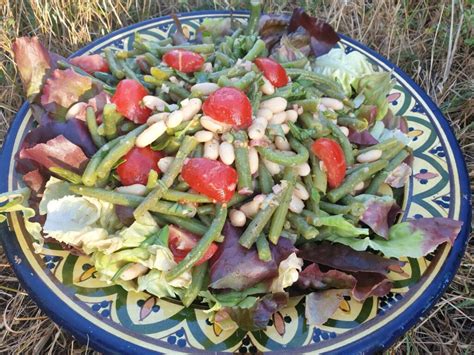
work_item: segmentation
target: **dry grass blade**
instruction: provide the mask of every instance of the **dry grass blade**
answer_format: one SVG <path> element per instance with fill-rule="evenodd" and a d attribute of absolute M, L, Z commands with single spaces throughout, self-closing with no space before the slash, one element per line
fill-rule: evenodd
<path fill-rule="evenodd" d="M 280 1 L 267 0 L 265 9 L 270 12 L 290 11 L 295 5 L 301 5 L 320 17 L 328 19 L 341 32 L 361 41 L 391 60 L 409 74 L 434 99 L 450 122 L 465 155 L 471 179 L 474 182 L 474 83 L 472 74 L 474 70 L 474 18 L 473 1 L 435 0 L 406 1 L 322 0 Z M 23 100 L 17 74 L 12 62 L 11 42 L 16 36 L 37 35 L 53 51 L 66 55 L 95 39 L 121 27 L 146 19 L 175 12 L 205 9 L 242 9 L 247 2 L 234 0 L 182 0 L 178 1 L 86 0 L 47 0 L 25 1 L 3 0 L 0 5 L 0 144 L 13 117 Z M 472 352 L 474 302 L 473 245 L 470 245 L 458 273 L 445 294 L 428 316 L 424 319 L 388 352 L 402 354 L 409 353 L 420 354 L 431 353 L 464 354 Z M 21 289 L 1 249 L 0 251 L 0 353 L 82 353 L 93 354 L 91 348 L 79 344 L 47 318 Z"/>

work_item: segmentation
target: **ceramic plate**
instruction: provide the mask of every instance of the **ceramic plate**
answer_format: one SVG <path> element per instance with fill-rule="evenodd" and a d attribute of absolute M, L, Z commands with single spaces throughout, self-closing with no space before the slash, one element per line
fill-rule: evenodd
<path fill-rule="evenodd" d="M 205 351 L 220 352 L 254 352 L 261 351 L 337 353 L 372 352 L 386 348 L 409 329 L 437 300 L 452 279 L 460 262 L 467 240 L 471 215 L 469 181 L 463 157 L 448 123 L 439 110 L 421 89 L 399 69 L 378 54 L 353 40 L 343 36 L 340 44 L 347 52 L 358 51 L 383 70 L 391 70 L 397 83 L 388 97 L 392 110 L 398 115 L 407 116 L 414 155 L 413 175 L 406 187 L 403 218 L 448 217 L 464 221 L 464 226 L 453 246 L 443 245 L 425 258 L 407 260 L 404 277 L 397 274 L 389 275 L 395 280 L 393 292 L 384 297 L 367 299 L 363 304 L 346 297 L 333 317 L 321 327 L 308 326 L 305 322 L 304 307 L 299 299 L 292 299 L 290 306 L 274 315 L 265 331 L 247 333 L 241 330 L 227 331 L 211 324 L 204 308 L 185 308 L 177 301 L 156 298 L 145 293 L 128 293 L 119 286 L 107 286 L 96 279 L 94 269 L 87 258 L 74 256 L 52 244 L 45 247 L 44 254 L 34 255 L 30 236 L 26 234 L 21 215 L 13 213 L 8 220 L 8 226 L 2 225 L 1 235 L 7 255 L 24 287 L 38 304 L 54 321 L 97 350 L 108 353 L 195 352 Z M 147 39 L 162 39 L 175 31 L 171 17 L 162 17 L 124 28 L 96 41 L 74 54 L 99 53 L 107 46 L 131 50 L 134 32 L 138 31 Z M 4 144 L 1 160 L 1 192 L 17 189 L 22 179 L 14 171 L 14 157 L 25 135 L 31 127 L 32 119 L 29 106 L 25 103 L 14 121 Z M 206 17 L 229 17 L 230 12 L 197 12 L 180 15 L 183 23 L 192 33 Z M 241 20 L 249 16 L 244 13 L 234 13 L 234 17 Z"/>

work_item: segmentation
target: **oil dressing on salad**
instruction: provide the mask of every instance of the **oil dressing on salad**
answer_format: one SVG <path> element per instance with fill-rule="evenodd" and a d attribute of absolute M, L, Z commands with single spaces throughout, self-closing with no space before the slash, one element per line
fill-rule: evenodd
<path fill-rule="evenodd" d="M 225 328 L 236 327 L 251 331 L 265 328 L 273 313 L 286 306 L 291 296 L 304 304 L 307 324 L 318 325 L 326 322 L 346 294 L 361 302 L 372 296 L 383 296 L 392 289 L 392 273 L 403 273 L 403 257 L 420 258 L 444 242 L 453 243 L 463 223 L 445 218 L 427 218 L 397 222 L 405 186 L 411 173 L 411 151 L 405 118 L 393 115 L 386 98 L 394 84 L 389 72 L 378 71 L 360 53 L 335 47 L 340 38 L 330 25 L 298 9 L 291 15 L 262 15 L 261 1 L 252 0 L 250 20 L 242 22 L 231 18 L 204 20 L 194 36 L 187 36 L 176 16 L 176 33 L 160 41 L 148 41 L 136 33 L 131 51 L 106 48 L 103 53 L 64 59 L 47 51 L 37 38 L 17 38 L 13 48 L 17 67 L 36 121 L 35 127 L 27 134 L 16 157 L 16 171 L 22 176 L 24 188 L 1 195 L 1 212 L 21 211 L 37 252 L 53 243 L 91 260 L 101 281 L 120 285 L 130 292 L 145 291 L 155 296 L 179 298 L 186 307 L 199 303 L 207 304 L 213 321 Z"/>

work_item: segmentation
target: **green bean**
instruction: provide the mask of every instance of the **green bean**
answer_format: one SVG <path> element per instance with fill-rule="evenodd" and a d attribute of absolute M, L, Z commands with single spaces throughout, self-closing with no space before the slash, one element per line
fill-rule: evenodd
<path fill-rule="evenodd" d="M 275 97 L 282 97 L 288 100 L 295 100 L 299 98 L 303 98 L 306 97 L 306 90 L 303 86 L 298 83 L 290 83 L 283 87 L 277 88 L 276 89 L 274 93 L 270 95 L 265 95 L 263 99 L 261 100 L 265 101 L 271 99 Z"/>
<path fill-rule="evenodd" d="M 292 148 L 296 151 L 297 155 L 289 155 L 287 151 L 277 151 L 269 147 L 257 147 L 257 151 L 262 155 L 262 157 L 272 162 L 285 166 L 290 166 L 294 167 L 302 164 L 306 162 L 309 157 L 309 153 L 307 149 L 300 142 L 291 137 L 289 141 Z"/>
<path fill-rule="evenodd" d="M 265 234 L 261 234 L 257 239 L 256 241 L 256 245 L 259 259 L 266 262 L 272 260 L 272 256 L 269 244 Z"/>
<path fill-rule="evenodd" d="M 272 188 L 274 185 L 274 181 L 272 176 L 266 167 L 263 163 L 263 161 L 259 161 L 258 179 L 260 187 L 260 192 L 264 194 L 268 194 L 272 192 Z"/>
<path fill-rule="evenodd" d="M 125 74 L 126 78 L 134 80 L 138 82 L 143 86 L 148 89 L 154 89 L 156 85 L 153 84 L 145 81 L 145 80 L 139 77 L 138 74 L 133 71 L 128 65 L 125 61 L 121 61 L 121 63 L 122 69 Z"/>
<path fill-rule="evenodd" d="M 174 73 L 172 69 L 171 68 L 163 67 L 154 67 L 150 68 L 150 74 L 161 83 L 165 80 L 166 80 Z"/>
<path fill-rule="evenodd" d="M 200 214 L 198 214 L 198 217 L 201 222 L 206 226 L 206 230 L 212 223 L 212 219 L 210 215 Z"/>
<path fill-rule="evenodd" d="M 313 154 L 311 154 L 310 157 L 311 168 L 312 174 L 312 178 L 314 187 L 320 192 L 324 194 L 326 193 L 327 189 L 327 176 L 325 172 L 321 169 L 320 164 L 320 160 Z"/>
<path fill-rule="evenodd" d="M 307 202 L 308 205 L 311 211 L 315 213 L 319 213 L 320 212 L 319 207 L 320 195 L 318 191 L 314 186 L 313 182 L 313 178 L 312 174 L 310 174 L 303 177 L 303 181 L 306 188 L 310 195 L 310 197 Z"/>
<path fill-rule="evenodd" d="M 250 50 L 243 58 L 244 62 L 245 60 L 250 61 L 254 61 L 257 57 L 261 56 L 264 51 L 266 50 L 266 46 L 264 41 L 260 39 L 258 39 Z"/>
<path fill-rule="evenodd" d="M 120 65 L 116 60 L 115 55 L 112 50 L 111 48 L 105 48 L 104 51 L 105 56 L 109 66 L 109 68 L 111 72 L 115 77 L 119 79 L 123 79 L 125 76 L 125 74 Z"/>
<path fill-rule="evenodd" d="M 313 226 L 308 223 L 303 216 L 290 212 L 289 212 L 287 216 L 287 217 L 291 224 L 296 230 L 298 234 L 302 236 L 305 239 L 314 239 L 319 233 L 317 229 Z"/>
<path fill-rule="evenodd" d="M 331 202 L 335 203 L 344 196 L 349 194 L 354 191 L 356 185 L 368 179 L 373 175 L 387 166 L 388 162 L 385 160 L 379 160 L 368 164 L 362 169 L 346 177 L 345 181 L 338 187 L 328 192 L 327 197 Z"/>
<path fill-rule="evenodd" d="M 314 113 L 319 112 L 319 100 L 312 98 L 308 99 L 297 100 L 291 101 L 291 104 L 295 104 L 302 107 L 304 112 Z"/>
<path fill-rule="evenodd" d="M 407 147 L 404 143 L 400 142 L 398 142 L 394 147 L 388 150 L 383 151 L 381 158 L 389 161 L 392 159 L 399 153 L 404 149 L 407 149 L 410 154 L 411 152 L 411 148 Z"/>
<path fill-rule="evenodd" d="M 239 243 L 243 246 L 248 249 L 254 244 L 259 236 L 262 232 L 266 225 L 272 217 L 272 216 L 277 209 L 283 194 L 283 190 L 280 194 L 269 194 L 264 201 L 261 208 L 253 220 L 249 224 L 239 239 Z"/>
<path fill-rule="evenodd" d="M 247 35 L 251 35 L 257 32 L 259 19 L 260 18 L 260 14 L 262 10 L 262 1 L 260 0 L 251 0 L 250 3 L 250 15 L 247 26 L 246 33 Z"/>
<path fill-rule="evenodd" d="M 220 77 L 218 81 L 218 85 L 222 87 L 233 87 L 237 88 L 241 90 L 245 90 L 254 82 L 257 77 L 256 73 L 252 71 L 246 73 L 243 77 L 236 81 L 231 80 L 225 76 Z"/>
<path fill-rule="evenodd" d="M 190 232 L 200 236 L 204 235 L 208 228 L 208 227 L 200 223 L 194 218 L 183 218 L 178 216 L 174 216 L 170 215 L 160 214 L 159 217 L 163 219 L 165 222 L 173 224 Z"/>
<path fill-rule="evenodd" d="M 159 80 L 154 77 L 151 75 L 144 75 L 143 78 L 144 82 L 148 83 L 155 86 L 156 88 L 160 88 L 163 83 L 163 80 Z"/>
<path fill-rule="evenodd" d="M 153 189 L 157 184 L 158 179 L 159 175 L 157 171 L 153 169 L 152 168 L 149 172 L 147 180 L 146 187 L 148 189 Z"/>
<path fill-rule="evenodd" d="M 217 205 L 216 215 L 211 225 L 202 238 L 198 242 L 195 247 L 191 250 L 181 262 L 166 275 L 166 280 L 171 281 L 190 269 L 199 261 L 215 239 L 220 236 L 222 230 L 227 216 L 227 208 L 221 205 Z"/>
<path fill-rule="evenodd" d="M 189 190 L 190 186 L 186 182 L 182 181 L 179 181 L 174 187 L 175 190 L 185 192 Z"/>
<path fill-rule="evenodd" d="M 137 136 L 144 131 L 147 127 L 146 125 L 142 125 L 127 134 L 121 138 L 119 142 L 113 147 L 103 159 L 97 167 L 96 173 L 98 178 L 104 178 L 109 175 L 113 167 L 118 163 L 121 158 L 125 155 L 134 147 Z"/>
<path fill-rule="evenodd" d="M 320 218 L 321 217 L 328 216 L 330 215 L 323 211 L 320 211 L 320 215 L 318 215 L 315 213 L 306 209 L 302 211 L 301 215 L 305 218 L 306 222 L 316 227 L 320 227 L 322 224 Z"/>
<path fill-rule="evenodd" d="M 119 59 L 126 59 L 135 57 L 140 54 L 138 50 L 133 50 L 129 51 L 125 50 L 118 50 L 116 53 L 116 57 Z"/>
<path fill-rule="evenodd" d="M 233 65 L 235 61 L 227 55 L 225 53 L 221 52 L 217 51 L 219 52 L 216 52 L 216 60 L 219 60 L 225 67 L 229 67 Z"/>
<path fill-rule="evenodd" d="M 296 80 L 308 80 L 312 82 L 317 89 L 324 93 L 326 96 L 336 98 L 342 100 L 346 99 L 346 96 L 342 87 L 340 84 L 326 76 L 319 74 L 315 72 L 305 70 L 303 69 L 289 68 L 285 70 L 289 76 L 293 78 L 299 78 Z"/>
<path fill-rule="evenodd" d="M 375 149 L 380 150 L 383 152 L 388 151 L 395 147 L 399 144 L 399 141 L 395 138 L 391 138 L 379 143 L 360 150 L 358 151 L 357 155 L 359 155 Z"/>
<path fill-rule="evenodd" d="M 192 45 L 181 45 L 173 46 L 159 47 L 154 49 L 155 53 L 160 56 L 166 53 L 176 49 L 187 50 L 197 53 L 213 53 L 215 49 L 215 48 L 214 44 L 196 44 Z"/>
<path fill-rule="evenodd" d="M 351 210 L 350 206 L 344 205 L 340 205 L 328 202 L 322 201 L 320 201 L 320 209 L 330 214 L 336 215 L 341 214 L 347 214 Z"/>
<path fill-rule="evenodd" d="M 185 291 L 183 296 L 181 299 L 185 307 L 189 307 L 194 301 L 198 295 L 200 291 L 208 288 L 204 286 L 208 269 L 208 263 L 207 261 L 195 267 L 192 272 L 192 279 L 191 283 Z"/>
<path fill-rule="evenodd" d="M 197 211 L 198 215 L 214 214 L 215 212 L 215 208 L 214 204 L 205 204 L 207 205 L 202 205 L 197 208 Z"/>
<path fill-rule="evenodd" d="M 350 165 L 354 164 L 354 155 L 353 155 L 351 143 L 338 126 L 332 120 L 322 118 L 323 122 L 325 120 L 332 134 L 339 144 L 343 150 L 346 163 L 346 165 L 350 166 Z"/>
<path fill-rule="evenodd" d="M 107 155 L 118 143 L 121 138 L 122 137 L 118 137 L 102 146 L 94 155 L 89 161 L 84 172 L 82 176 L 82 181 L 84 185 L 89 186 L 94 186 L 97 182 L 98 178 L 97 173 L 97 169 L 101 162 Z"/>
<path fill-rule="evenodd" d="M 386 179 L 394 169 L 398 167 L 410 154 L 407 150 L 403 150 L 397 154 L 393 159 L 389 161 L 388 165 L 373 178 L 370 184 L 365 191 L 366 194 L 375 194 L 379 191 L 380 186 Z"/>
<path fill-rule="evenodd" d="M 81 175 L 79 175 L 67 169 L 59 167 L 50 167 L 49 170 L 53 173 L 57 175 L 61 178 L 65 180 L 74 184 L 80 184 L 82 183 L 82 179 Z"/>
<path fill-rule="evenodd" d="M 101 136 L 98 134 L 97 127 L 98 129 L 97 123 L 96 116 L 93 108 L 89 106 L 86 110 L 86 121 L 89 132 L 93 141 L 95 145 L 99 148 L 105 144 L 106 144 L 106 140 Z"/>
<path fill-rule="evenodd" d="M 118 81 L 114 76 L 108 73 L 104 72 L 94 72 L 93 75 L 98 79 L 104 82 L 109 85 L 113 86 L 117 85 Z"/>
<path fill-rule="evenodd" d="M 303 113 L 299 118 L 299 121 L 301 121 L 304 127 L 315 130 L 314 137 L 312 138 L 318 138 L 329 135 L 331 131 L 327 125 L 326 123 L 319 119 L 315 119 L 312 114 L 307 113 Z"/>
<path fill-rule="evenodd" d="M 354 129 L 358 131 L 362 131 L 368 128 L 368 121 L 365 119 L 359 119 L 355 117 L 343 116 L 338 116 L 337 121 L 338 125 L 345 126 Z"/>
<path fill-rule="evenodd" d="M 235 163 L 238 175 L 238 190 L 239 194 L 243 194 L 248 195 L 253 192 L 253 185 L 252 178 L 250 170 L 249 158 L 248 139 L 247 135 L 245 131 L 238 131 L 233 134 L 234 138 L 233 144 L 235 152 Z"/>
<path fill-rule="evenodd" d="M 121 123 L 124 118 L 121 114 L 117 112 L 115 104 L 108 103 L 104 106 L 103 111 L 104 134 L 109 141 L 117 137 L 118 133 L 118 128 L 117 126 Z"/>
<path fill-rule="evenodd" d="M 134 214 L 136 219 L 143 215 L 146 211 L 151 209 L 162 197 L 164 193 L 173 183 L 176 178 L 179 174 L 186 158 L 193 150 L 197 146 L 198 142 L 194 137 L 186 136 L 185 137 L 173 161 L 168 169 L 161 179 L 158 181 L 158 185 L 150 192 L 142 203 L 135 209 Z"/>
<path fill-rule="evenodd" d="M 285 69 L 296 68 L 304 68 L 308 62 L 308 59 L 304 57 L 303 58 L 297 59 L 293 61 L 288 62 L 280 63 Z"/>
<path fill-rule="evenodd" d="M 289 206 L 292 196 L 296 182 L 296 171 L 292 168 L 287 167 L 284 172 L 283 180 L 286 181 L 286 186 L 282 192 L 281 202 L 272 218 L 268 235 L 268 237 L 273 244 L 277 244 L 283 228 L 286 218 L 288 211 Z"/>
<path fill-rule="evenodd" d="M 211 203 L 212 199 L 204 195 L 197 194 L 193 193 L 183 192 L 169 189 L 163 193 L 163 199 L 170 201 L 180 202 L 181 203 Z"/>
<path fill-rule="evenodd" d="M 159 65 L 160 64 L 160 60 L 150 52 L 147 52 L 143 54 L 144 59 L 150 66 L 155 67 Z"/>
<path fill-rule="evenodd" d="M 178 101 L 183 100 L 189 97 L 191 94 L 188 90 L 178 84 L 167 81 L 162 84 L 166 85 L 169 89 L 169 93 L 174 95 L 178 97 Z"/>
<path fill-rule="evenodd" d="M 87 187 L 88 186 L 70 185 L 70 191 L 76 194 L 96 198 L 117 205 L 133 207 L 139 206 L 143 202 L 145 198 L 141 196 L 116 192 L 99 188 Z M 185 205 L 182 205 L 178 203 L 173 203 L 166 201 L 159 201 L 150 208 L 150 212 L 157 212 L 162 214 L 185 217 L 192 217 L 196 212 L 196 208 Z"/>
<path fill-rule="evenodd" d="M 221 70 L 216 72 L 210 73 L 208 77 L 209 80 L 214 81 L 218 80 L 221 76 L 226 76 L 229 78 L 231 78 L 244 75 L 248 72 L 247 71 L 243 66 L 234 66 L 234 67 L 226 69 Z"/>

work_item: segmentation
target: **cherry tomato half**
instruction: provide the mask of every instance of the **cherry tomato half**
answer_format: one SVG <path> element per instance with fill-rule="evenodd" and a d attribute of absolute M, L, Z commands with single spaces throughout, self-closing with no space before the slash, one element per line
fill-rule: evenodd
<path fill-rule="evenodd" d="M 93 55 L 85 55 L 73 58 L 69 60 L 69 63 L 78 67 L 90 74 L 92 74 L 95 72 L 109 72 L 109 67 L 107 61 L 101 55 L 95 54 Z"/>
<path fill-rule="evenodd" d="M 111 102 L 117 106 L 117 111 L 128 119 L 136 123 L 141 124 L 145 123 L 152 111 L 141 103 L 144 96 L 148 95 L 148 90 L 138 82 L 132 79 L 124 79 L 118 83 L 115 93 L 111 99 Z"/>
<path fill-rule="evenodd" d="M 316 156 L 323 162 L 326 169 L 328 183 L 330 188 L 336 188 L 341 184 L 345 177 L 346 167 L 345 159 L 343 151 L 340 145 L 334 140 L 327 138 L 321 138 L 312 143 L 311 149 Z"/>
<path fill-rule="evenodd" d="M 200 237 L 194 234 L 187 231 L 181 229 L 173 225 L 169 225 L 169 234 L 168 245 L 174 257 L 174 260 L 178 263 L 185 258 L 188 253 L 194 248 L 200 239 Z M 218 248 L 217 244 L 213 242 L 204 254 L 201 259 L 199 259 L 195 265 L 196 266 L 210 259 L 214 254 Z"/>
<path fill-rule="evenodd" d="M 237 172 L 232 167 L 228 166 L 221 162 L 205 158 L 192 158 L 187 161 L 183 167 L 181 174 L 182 178 L 189 184 L 191 188 L 219 202 L 228 202 L 234 194 L 238 179 Z"/>
<path fill-rule="evenodd" d="M 285 69 L 277 62 L 272 59 L 268 58 L 262 58 L 264 57 L 255 59 L 255 63 L 261 72 L 262 71 L 265 78 L 269 80 L 272 85 L 276 87 L 280 87 L 284 86 L 288 84 L 288 77 Z"/>
<path fill-rule="evenodd" d="M 250 101 L 244 92 L 236 88 L 228 87 L 224 87 L 217 90 L 207 98 L 202 107 L 204 114 L 212 118 L 217 121 L 232 125 L 235 128 L 248 128 L 252 122 L 252 107 Z"/>
<path fill-rule="evenodd" d="M 146 184 L 150 170 L 160 171 L 157 165 L 158 161 L 165 155 L 159 151 L 154 151 L 149 147 L 140 148 L 134 147 L 131 151 L 127 153 L 124 158 L 126 160 L 116 168 L 120 180 L 123 185 Z"/>
<path fill-rule="evenodd" d="M 191 51 L 179 49 L 175 49 L 168 52 L 163 55 L 163 61 L 169 66 L 175 69 L 184 73 L 192 73 L 201 69 L 205 61 L 203 57 L 199 54 Z"/>

